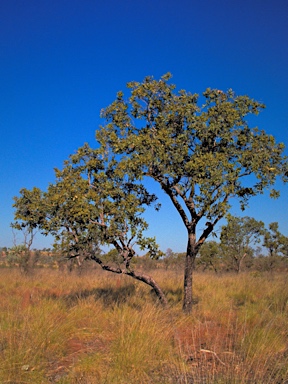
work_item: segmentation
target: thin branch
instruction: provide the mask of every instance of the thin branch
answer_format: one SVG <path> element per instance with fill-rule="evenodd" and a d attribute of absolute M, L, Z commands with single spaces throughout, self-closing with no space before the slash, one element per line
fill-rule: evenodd
<path fill-rule="evenodd" d="M 106 264 L 104 264 L 102 260 L 96 256 L 91 256 L 91 259 L 95 261 L 96 263 L 100 265 L 103 270 L 106 270 L 115 273 L 120 274 L 125 273 L 121 268 L 117 267 L 113 267 Z"/>
<path fill-rule="evenodd" d="M 98 225 L 103 227 L 107 227 L 108 226 L 104 223 L 100 223 L 91 219 L 90 220 L 89 219 L 90 223 Z"/>
<path fill-rule="evenodd" d="M 131 241 L 135 238 L 135 236 L 131 236 L 127 243 L 127 246 L 130 247 Z M 131 245 L 132 247 L 133 245 L 134 244 Z"/>
<path fill-rule="evenodd" d="M 166 186 L 166 184 L 165 183 L 161 183 L 161 185 L 163 189 L 167 194 L 175 207 L 179 213 L 186 228 L 189 228 L 190 224 L 190 223 L 186 214 L 184 210 L 181 205 L 173 194 L 170 188 Z"/>
<path fill-rule="evenodd" d="M 247 171 L 243 173 L 238 176 L 238 178 L 239 178 L 251 175 L 252 171 Z"/>
<path fill-rule="evenodd" d="M 204 214 L 207 210 L 207 208 L 212 206 L 218 199 L 221 194 L 221 190 L 218 190 L 218 191 L 215 197 L 208 203 L 204 205 L 204 206 L 198 214 L 199 219 L 196 221 L 199 221 L 204 215 Z M 213 189 L 211 193 L 211 197 L 217 190 L 222 185 L 219 185 Z M 227 193 L 223 201 L 227 201 L 228 197 Z"/>
<path fill-rule="evenodd" d="M 206 229 L 205 229 L 197 242 L 196 247 L 198 251 L 202 245 L 207 238 L 213 230 L 218 221 L 223 218 L 223 215 L 219 215 L 214 221 L 213 223 L 209 223 L 209 224 Z M 223 201 L 224 204 L 228 199 L 229 195 L 227 193 Z"/>
<path fill-rule="evenodd" d="M 198 251 L 201 246 L 202 246 L 204 242 L 208 237 L 213 230 L 218 221 L 224 217 L 221 215 L 219 215 L 214 221 L 213 223 L 209 223 L 209 224 L 206 229 L 205 229 L 197 242 L 196 247 Z"/>
<path fill-rule="evenodd" d="M 200 349 L 200 352 L 209 353 L 213 355 L 223 366 L 227 366 L 225 364 L 218 356 L 214 351 L 204 349 Z"/>

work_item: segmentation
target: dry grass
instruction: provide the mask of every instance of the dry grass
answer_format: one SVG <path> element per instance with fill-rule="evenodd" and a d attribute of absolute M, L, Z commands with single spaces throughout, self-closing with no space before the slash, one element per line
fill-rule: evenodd
<path fill-rule="evenodd" d="M 154 276 L 167 293 L 170 305 L 168 309 L 162 309 L 148 287 L 124 276 L 116 276 L 98 271 L 80 277 L 49 270 L 37 271 L 33 277 L 25 277 L 16 270 L 0 270 L 0 382 L 14 384 L 19 383 L 103 384 L 120 383 L 169 383 L 174 384 L 203 383 L 255 383 L 288 384 L 288 294 L 287 275 L 225 275 L 199 274 L 195 275 L 194 290 L 196 301 L 192 315 L 186 317 L 181 311 L 182 287 L 182 275 L 168 271 L 154 271 Z"/>

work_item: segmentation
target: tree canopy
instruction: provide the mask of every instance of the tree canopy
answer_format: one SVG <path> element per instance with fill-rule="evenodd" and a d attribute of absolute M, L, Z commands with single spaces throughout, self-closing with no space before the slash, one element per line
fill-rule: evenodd
<path fill-rule="evenodd" d="M 212 222 L 209 229 L 199 238 L 198 247 L 219 219 L 224 216 L 230 207 L 229 202 L 232 197 L 237 197 L 243 209 L 247 205 L 249 197 L 254 196 L 273 186 L 278 175 L 284 176 L 287 182 L 287 161 L 283 154 L 284 144 L 276 144 L 274 137 L 256 128 L 250 128 L 245 118 L 249 114 L 258 114 L 265 106 L 246 96 L 236 96 L 231 89 L 225 93 L 219 90 L 207 89 L 203 94 L 205 104 L 198 106 L 199 95 L 189 93 L 183 90 L 175 93 L 175 86 L 168 83 L 171 75 L 167 74 L 159 82 L 150 77 L 145 78 L 143 83 L 127 83 L 132 92 L 130 98 L 126 101 L 122 92 L 118 92 L 117 99 L 101 113 L 108 122 L 96 133 L 103 150 L 118 159 L 121 154 L 121 166 L 129 173 L 141 179 L 145 176 L 150 176 L 161 185 L 180 214 L 186 228 L 192 228 L 204 217 Z M 271 196 L 276 198 L 277 192 L 271 188 Z M 247 177 L 253 175 L 253 179 Z"/>
<path fill-rule="evenodd" d="M 263 246 L 267 248 L 271 257 L 273 256 L 280 255 L 287 257 L 288 255 L 288 237 L 284 236 L 279 230 L 279 226 L 277 222 L 273 222 L 269 224 L 269 229 L 264 231 L 264 239 Z"/>
<path fill-rule="evenodd" d="M 247 96 L 237 96 L 232 90 L 206 89 L 201 96 L 182 90 L 177 91 L 176 86 L 170 83 L 171 76 L 168 72 L 159 80 L 147 76 L 142 83 L 128 82 L 129 97 L 125 98 L 123 92 L 118 92 L 115 102 L 100 112 L 106 123 L 97 130 L 98 149 L 94 150 L 86 145 L 78 150 L 65 165 L 63 171 L 56 170 L 57 180 L 43 195 L 36 188 L 32 193 L 22 189 L 22 199 L 30 193 L 39 194 L 39 209 L 34 205 L 32 216 L 26 215 L 21 206 L 24 201 L 16 198 L 16 219 L 22 219 L 28 225 L 40 226 L 44 233 L 51 233 L 60 238 L 75 250 L 87 247 L 87 243 L 97 241 L 113 245 L 123 257 L 126 273 L 132 273 L 129 269 L 133 241 L 155 253 L 155 241 L 142 236 L 147 224 L 141 215 L 146 206 L 155 202 L 156 197 L 145 188 L 145 179 L 149 177 L 159 184 L 179 214 L 187 231 L 187 249 L 184 272 L 184 292 L 183 309 L 190 313 L 192 306 L 192 276 L 196 255 L 219 221 L 228 213 L 232 199 L 237 199 L 244 211 L 250 198 L 270 189 L 270 197 L 278 197 L 279 193 L 272 188 L 278 175 L 287 183 L 288 170 L 287 159 L 283 154 L 284 144 L 275 142 L 274 137 L 257 128 L 249 126 L 249 115 L 258 115 L 265 105 Z M 198 232 L 200 220 L 202 229 Z M 42 206 L 45 214 L 43 219 Z"/>
<path fill-rule="evenodd" d="M 149 276 L 134 270 L 130 264 L 135 254 L 134 247 L 136 243 L 142 250 L 146 249 L 152 257 L 157 257 L 158 247 L 154 238 L 145 237 L 144 233 L 148 226 L 142 215 L 146 207 L 154 203 L 155 199 L 154 194 L 149 194 L 142 184 L 133 183 L 114 160 L 108 163 L 103 160 L 98 150 L 93 150 L 86 144 L 81 148 L 65 162 L 63 170 L 56 169 L 56 182 L 49 185 L 47 191 L 43 192 L 36 188 L 29 190 L 22 188 L 20 197 L 16 197 L 14 206 L 16 210 L 14 228 L 37 228 L 45 235 L 52 234 L 55 238 L 54 246 L 62 251 L 68 258 L 81 257 L 92 259 L 105 270 L 116 273 L 122 273 L 144 282 L 152 287 L 162 302 L 166 304 L 166 299 L 162 291 L 153 278 Z M 122 262 L 121 266 L 115 266 L 108 263 L 101 257 L 99 245 L 111 245 L 116 249 Z"/>
<path fill-rule="evenodd" d="M 261 242 L 261 238 L 264 234 L 264 224 L 262 221 L 258 221 L 253 218 L 247 216 L 242 218 L 228 215 L 226 225 L 222 226 L 221 235 L 221 247 L 223 252 L 223 256 L 229 266 L 238 273 L 240 272 L 243 261 L 253 254 L 252 245 L 258 244 Z"/>
<path fill-rule="evenodd" d="M 123 92 L 119 92 L 115 101 L 101 112 L 107 122 L 96 133 L 103 155 L 110 156 L 132 177 L 142 180 L 147 176 L 155 180 L 169 197 L 171 202 L 178 212 L 187 230 L 188 235 L 187 252 L 184 280 L 184 310 L 190 312 L 192 304 L 192 272 L 195 258 L 201 246 L 213 230 L 218 221 L 226 215 L 230 207 L 232 198 L 238 199 L 242 209 L 246 207 L 250 198 L 269 189 L 271 197 L 278 197 L 279 193 L 272 188 L 278 175 L 287 181 L 287 158 L 283 155 L 284 143 L 277 144 L 274 137 L 255 127 L 251 128 L 248 121 L 249 115 L 257 115 L 265 106 L 247 96 L 238 96 L 231 90 L 206 89 L 201 97 L 183 90 L 177 91 L 175 85 L 169 83 L 171 76 L 168 72 L 159 81 L 147 76 L 142 83 L 132 82 L 127 84 L 131 95 L 126 99 Z M 206 226 L 196 238 L 196 227 L 202 218 Z"/>

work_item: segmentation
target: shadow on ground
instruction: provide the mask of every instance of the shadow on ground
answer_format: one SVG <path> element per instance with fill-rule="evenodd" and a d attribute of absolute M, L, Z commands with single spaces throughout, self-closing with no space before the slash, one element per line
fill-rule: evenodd
<path fill-rule="evenodd" d="M 135 294 L 135 287 L 132 283 L 123 287 L 114 287 L 100 288 L 86 289 L 71 293 L 65 296 L 64 299 L 68 306 L 73 306 L 77 304 L 79 300 L 83 300 L 88 298 L 92 296 L 96 300 L 101 300 L 105 306 L 109 306 L 126 302 L 129 298 Z"/>

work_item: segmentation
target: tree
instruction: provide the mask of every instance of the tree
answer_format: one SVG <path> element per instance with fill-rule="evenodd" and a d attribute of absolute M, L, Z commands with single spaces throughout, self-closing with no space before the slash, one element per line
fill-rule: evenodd
<path fill-rule="evenodd" d="M 269 253 L 269 256 L 279 255 L 283 256 L 287 256 L 287 248 L 288 238 L 283 235 L 279 230 L 279 226 L 277 222 L 273 222 L 269 224 L 269 229 L 264 231 L 264 237 L 263 246 L 268 249 Z"/>
<path fill-rule="evenodd" d="M 269 255 L 266 261 L 267 269 L 271 270 L 280 262 L 282 257 L 288 257 L 288 237 L 284 236 L 279 230 L 279 226 L 277 222 L 273 222 L 269 224 L 269 230 L 265 229 L 264 234 L 263 246 L 268 249 Z"/>
<path fill-rule="evenodd" d="M 162 188 L 179 214 L 187 231 L 187 248 L 184 272 L 184 289 L 183 310 L 190 313 L 192 307 L 192 276 L 196 255 L 207 238 L 213 231 L 216 225 L 229 211 L 231 198 L 238 199 L 243 210 L 247 205 L 249 198 L 263 193 L 265 189 L 272 187 L 277 176 L 283 176 L 283 180 L 287 181 L 287 159 L 283 156 L 284 144 L 276 144 L 274 138 L 263 131 L 249 127 L 246 117 L 251 114 L 257 115 L 265 106 L 247 96 L 236 96 L 232 90 L 225 92 L 215 89 L 208 89 L 203 93 L 204 103 L 199 105 L 199 96 L 182 90 L 176 93 L 175 86 L 168 83 L 172 75 L 166 74 L 159 81 L 147 76 L 142 83 L 132 82 L 127 85 L 131 92 L 130 97 L 125 101 L 123 92 L 118 92 L 116 100 L 101 113 L 106 122 L 95 134 L 102 148 L 102 154 L 112 159 L 132 178 L 143 181 L 148 177 L 154 179 Z M 278 192 L 272 189 L 270 193 L 272 197 L 278 197 Z M 197 229 L 205 227 L 200 232 L 197 237 Z"/>
<path fill-rule="evenodd" d="M 281 248 L 281 252 L 284 257 L 288 258 L 288 238 L 287 236 L 283 236 L 282 241 Z"/>
<path fill-rule="evenodd" d="M 78 259 L 80 264 L 84 258 L 94 260 L 104 270 L 119 274 L 125 274 L 145 283 L 152 287 L 163 304 L 167 303 L 165 295 L 155 280 L 146 274 L 138 272 L 132 268 L 131 261 L 135 254 L 133 247 L 137 244 L 142 250 L 147 249 L 152 257 L 157 257 L 158 248 L 154 238 L 146 238 L 143 233 L 147 228 L 147 224 L 141 216 L 146 206 L 153 204 L 155 196 L 148 193 L 144 187 L 140 184 L 133 183 L 117 165 L 114 161 L 106 162 L 102 159 L 99 151 L 90 149 L 89 145 L 85 145 L 65 162 L 63 170 L 56 170 L 56 182 L 49 185 L 47 192 L 42 192 L 35 187 L 32 191 L 21 189 L 21 196 L 15 198 L 15 225 L 19 228 L 38 228 L 43 235 L 52 234 L 55 238 L 55 246 L 70 259 Z M 113 258 L 112 263 L 101 255 L 99 247 L 104 244 L 114 246 L 119 256 L 116 266 Z"/>
<path fill-rule="evenodd" d="M 220 244 L 215 241 L 206 241 L 201 248 L 200 253 L 199 264 L 203 266 L 203 270 L 210 269 L 212 268 L 215 272 L 216 273 L 218 272 L 220 264 L 221 258 L 221 249 Z"/>
<path fill-rule="evenodd" d="M 15 265 L 20 267 L 21 271 L 26 272 L 24 268 L 23 269 L 23 264 L 26 265 L 27 259 L 27 249 L 25 245 L 21 244 L 22 245 L 15 245 L 8 250 L 7 257 L 8 264 L 11 266 L 15 266 Z"/>
<path fill-rule="evenodd" d="M 231 269 L 239 273 L 245 260 L 251 259 L 254 253 L 252 246 L 260 243 L 261 237 L 264 233 L 264 223 L 261 221 L 256 221 L 254 218 L 246 217 L 241 218 L 228 215 L 226 225 L 222 226 L 221 235 L 221 246 L 224 259 L 229 269 Z"/>
<path fill-rule="evenodd" d="M 166 251 L 165 255 L 163 257 L 162 261 L 164 265 L 166 270 L 171 269 L 175 269 L 181 262 L 179 257 L 179 253 L 176 253 L 171 250 L 173 249 L 168 248 Z"/>
<path fill-rule="evenodd" d="M 13 229 L 21 230 L 23 235 L 23 242 L 21 245 L 17 245 L 16 238 L 14 231 L 13 230 L 14 242 L 14 247 L 11 248 L 9 254 L 9 259 L 11 263 L 16 262 L 19 266 L 22 272 L 27 274 L 31 268 L 35 265 L 37 261 L 34 256 L 34 261 L 32 255 L 31 248 L 36 232 L 35 226 L 30 225 L 26 227 L 19 224 L 20 223 L 15 223 L 11 225 Z M 29 200 L 29 196 L 25 196 L 25 200 L 27 197 Z"/>

